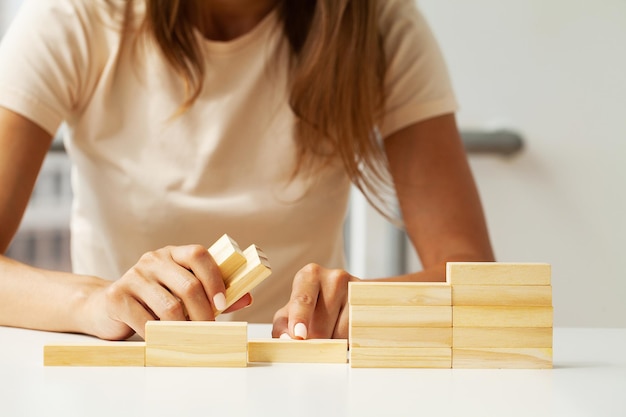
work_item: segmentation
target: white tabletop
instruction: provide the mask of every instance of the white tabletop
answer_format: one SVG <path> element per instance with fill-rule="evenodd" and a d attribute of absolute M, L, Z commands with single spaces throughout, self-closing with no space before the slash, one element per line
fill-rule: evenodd
<path fill-rule="evenodd" d="M 352 369 L 346 364 L 278 364 L 256 365 L 245 368 L 151 368 L 43 367 L 43 344 L 51 342 L 87 340 L 87 336 L 51 333 L 0 327 L 0 416 L 229 416 L 448 416 L 619 416 L 626 417 L 626 329 L 584 329 L 558 328 L 554 330 L 554 370 L 512 370 Z M 269 325 L 250 325 L 250 337 L 269 337 Z"/>

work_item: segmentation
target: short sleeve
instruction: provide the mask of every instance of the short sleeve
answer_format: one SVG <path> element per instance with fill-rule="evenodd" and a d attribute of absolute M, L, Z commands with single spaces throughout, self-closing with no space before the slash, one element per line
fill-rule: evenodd
<path fill-rule="evenodd" d="M 98 45 L 94 45 L 93 30 L 94 24 L 84 4 L 97 3 L 92 1 L 84 2 L 69 0 L 26 0 L 0 44 L 0 105 L 26 117 L 40 126 L 51 134 L 57 130 L 62 121 L 67 120 L 87 96 L 87 91 L 95 83 L 97 57 L 102 52 Z"/>
<path fill-rule="evenodd" d="M 416 7 L 414 0 L 386 0 L 381 2 L 379 23 L 383 39 L 387 65 L 385 84 L 385 106 L 384 113 L 379 129 L 383 138 L 409 125 L 440 115 L 455 112 L 458 107 L 444 59 L 435 38 L 423 16 Z"/>

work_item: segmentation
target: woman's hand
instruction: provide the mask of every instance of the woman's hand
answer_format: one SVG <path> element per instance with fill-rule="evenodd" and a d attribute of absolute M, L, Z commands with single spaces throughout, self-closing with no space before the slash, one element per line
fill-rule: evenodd
<path fill-rule="evenodd" d="M 188 245 L 186 246 L 170 246 L 144 254 L 135 265 L 131 268 L 118 280 L 93 292 L 88 303 L 91 311 L 93 334 L 104 339 L 125 339 L 135 332 L 144 338 L 145 323 L 150 320 L 215 320 L 214 309 L 221 312 L 226 308 L 225 287 L 223 279 L 218 267 L 206 248 L 200 245 Z M 251 297 L 247 294 L 229 308 L 228 312 L 243 308 L 251 303 Z"/>
<path fill-rule="evenodd" d="M 327 269 L 315 264 L 309 264 L 299 271 L 294 278 L 290 301 L 274 315 L 272 336 L 276 337 L 298 339 L 327 338 L 348 338 L 348 311 L 347 306 L 348 282 L 359 280 L 343 270 L 335 269 Z"/>

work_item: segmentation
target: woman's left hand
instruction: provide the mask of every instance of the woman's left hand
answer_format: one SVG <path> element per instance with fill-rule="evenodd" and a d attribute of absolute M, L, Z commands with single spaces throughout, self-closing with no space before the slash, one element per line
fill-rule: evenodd
<path fill-rule="evenodd" d="M 315 264 L 310 264 L 302 268 L 295 276 L 290 301 L 274 315 L 272 337 L 299 339 L 328 338 L 348 338 L 348 310 L 347 306 L 348 282 L 360 281 L 343 270 L 337 269 L 328 269 Z"/>

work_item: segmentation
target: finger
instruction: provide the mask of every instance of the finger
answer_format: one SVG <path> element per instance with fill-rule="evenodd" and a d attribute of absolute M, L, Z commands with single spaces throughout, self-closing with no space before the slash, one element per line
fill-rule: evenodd
<path fill-rule="evenodd" d="M 323 269 L 323 275 L 319 280 L 322 286 L 317 302 L 313 319 L 309 327 L 308 338 L 331 338 L 334 332 L 340 316 L 341 311 L 347 300 L 347 283 L 350 276 L 346 271 L 337 269 L 333 270 L 327 270 Z"/>
<path fill-rule="evenodd" d="M 134 298 L 129 301 L 127 307 L 127 319 L 123 321 L 138 334 L 141 338 L 145 339 L 145 326 L 147 321 L 155 320 L 155 317 L 148 311 L 144 305 Z"/>
<path fill-rule="evenodd" d="M 313 318 L 320 290 L 319 277 L 322 268 L 314 264 L 310 264 L 298 272 L 295 277 L 293 283 L 292 292 L 289 304 L 288 319 L 288 327 L 290 336 L 295 339 L 307 339 L 309 327 Z"/>
<path fill-rule="evenodd" d="M 288 321 L 288 311 L 286 307 L 284 307 L 279 310 L 275 314 L 273 319 L 272 338 L 292 338 L 289 336 Z"/>
<path fill-rule="evenodd" d="M 183 321 L 187 320 L 185 313 L 185 309 L 179 297 L 173 294 L 158 281 L 147 277 L 140 273 L 136 273 L 133 277 L 126 282 L 126 289 L 127 293 L 142 304 L 153 314 L 156 319 L 162 320 Z M 169 270 L 175 269 L 169 266 L 164 266 L 164 274 L 168 276 L 172 275 Z"/>
<path fill-rule="evenodd" d="M 225 310 L 224 309 L 223 313 L 228 313 L 232 312 L 251 306 L 253 302 L 253 298 L 251 294 L 247 293 Z"/>
<path fill-rule="evenodd" d="M 209 253 L 207 249 L 200 245 L 189 245 L 185 246 L 177 246 L 171 248 L 171 258 L 178 264 L 189 270 L 201 283 L 203 290 L 211 304 L 217 311 L 222 311 L 226 308 L 225 289 L 224 281 L 219 268 Z"/>
<path fill-rule="evenodd" d="M 349 313 L 348 304 L 344 304 L 343 308 L 341 310 L 331 337 L 335 339 L 348 339 L 349 333 Z"/>
<path fill-rule="evenodd" d="M 149 320 L 154 320 L 155 317 L 151 310 L 133 296 L 129 292 L 127 287 L 123 281 L 119 281 L 110 285 L 105 292 L 105 297 L 106 301 L 105 308 L 107 314 L 113 322 L 123 323 L 143 338 L 145 337 L 145 323 Z"/>
<path fill-rule="evenodd" d="M 189 270 L 170 258 L 169 261 L 161 259 L 156 265 L 152 265 L 149 269 L 135 271 L 133 278 L 129 280 L 128 286 L 133 294 L 147 305 L 161 320 L 203 320 L 207 321 L 214 320 L 213 310 L 205 292 L 204 287 L 198 278 Z M 179 309 L 183 314 L 179 317 Z"/>

